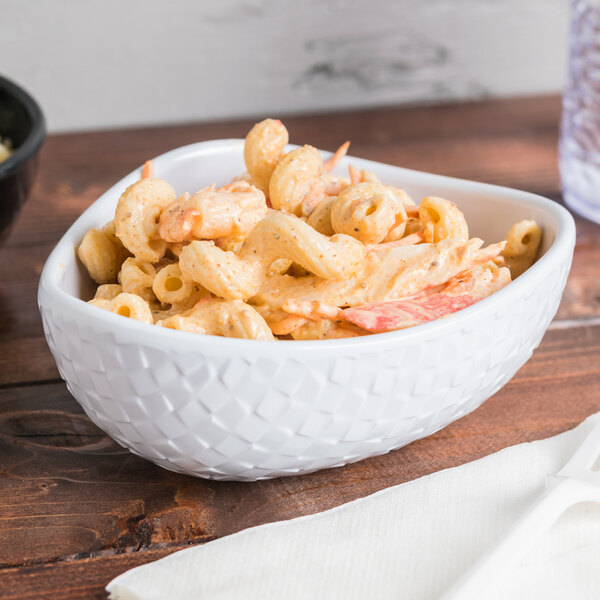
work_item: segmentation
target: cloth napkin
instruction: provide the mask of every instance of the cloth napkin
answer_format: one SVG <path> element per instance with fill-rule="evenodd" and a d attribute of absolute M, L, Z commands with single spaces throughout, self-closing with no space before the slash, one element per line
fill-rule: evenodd
<path fill-rule="evenodd" d="M 533 502 L 544 492 L 546 476 L 560 470 L 600 417 L 599 412 L 572 430 L 545 440 L 513 446 L 479 460 L 390 488 L 361 499 L 315 515 L 255 527 L 203 545 L 180 551 L 158 561 L 132 569 L 113 580 L 106 588 L 112 600 L 168 600 L 369 599 L 436 599 L 509 529 Z M 568 510 L 546 535 L 539 539 L 527 558 L 498 585 L 479 598 L 500 599 L 600 599 L 600 505 L 585 502 Z"/>

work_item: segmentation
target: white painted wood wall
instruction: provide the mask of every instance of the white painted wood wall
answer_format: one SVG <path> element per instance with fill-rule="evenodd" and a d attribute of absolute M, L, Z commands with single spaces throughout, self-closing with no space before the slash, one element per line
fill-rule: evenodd
<path fill-rule="evenodd" d="M 69 0 L 0 0 L 0 73 L 24 84 L 42 103 L 52 132 L 205 120 L 242 116 L 258 116 L 394 104 L 558 92 L 564 80 L 568 26 L 568 0 Z"/>

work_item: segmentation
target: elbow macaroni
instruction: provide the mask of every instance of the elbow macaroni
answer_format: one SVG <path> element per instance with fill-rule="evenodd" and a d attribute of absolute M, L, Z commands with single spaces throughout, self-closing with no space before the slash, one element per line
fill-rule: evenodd
<path fill-rule="evenodd" d="M 325 186 L 323 179 L 323 162 L 317 149 L 307 145 L 291 151 L 280 159 L 271 176 L 269 187 L 270 202 L 273 208 L 281 210 L 300 216 L 302 212 L 302 203 L 310 196 L 315 195 L 321 198 L 324 194 Z"/>
<path fill-rule="evenodd" d="M 101 229 L 91 229 L 85 235 L 77 251 L 79 258 L 94 281 L 99 284 L 109 284 L 115 282 L 122 264 L 129 254 L 121 242 L 116 236 L 114 223 L 112 221 Z"/>
<path fill-rule="evenodd" d="M 174 190 L 168 183 L 156 178 L 144 178 L 128 187 L 119 199 L 115 214 L 116 234 L 124 245 L 136 258 L 154 263 L 164 256 L 168 243 L 160 237 L 158 227 L 159 219 L 162 213 L 176 198 Z"/>
<path fill-rule="evenodd" d="M 218 188 L 214 185 L 177 197 L 170 184 L 149 176 L 128 187 L 119 200 L 113 221 L 103 228 L 88 231 L 78 249 L 79 258 L 99 287 L 90 304 L 119 315 L 167 328 L 199 334 L 262 340 L 287 339 L 300 340 L 346 338 L 405 327 L 446 315 L 483 298 L 507 284 L 534 263 L 541 239 L 541 228 L 532 220 L 514 224 L 505 241 L 482 248 L 482 240 L 470 238 L 466 221 L 458 206 L 445 199 L 430 195 L 417 206 L 403 189 L 382 184 L 374 174 L 349 166 L 349 179 L 329 173 L 347 152 L 347 142 L 324 164 L 317 149 L 307 145 L 284 154 L 289 135 L 281 122 L 268 119 L 254 126 L 246 138 L 244 156 L 247 173 Z"/>
<path fill-rule="evenodd" d="M 95 298 L 89 302 L 90 304 L 128 318 L 151 324 L 153 323 L 152 313 L 148 304 L 139 295 L 123 292 L 111 299 L 101 298 Z"/>
<path fill-rule="evenodd" d="M 308 218 L 306 222 L 318 232 L 324 235 L 331 236 L 336 233 L 332 226 L 331 217 L 332 208 L 337 199 L 336 195 L 322 200 Z"/>
<path fill-rule="evenodd" d="M 144 261 L 137 258 L 130 257 L 124 262 L 118 275 L 118 280 L 124 292 L 134 294 L 139 296 L 149 303 L 156 303 L 156 298 L 153 291 L 153 282 L 156 275 L 156 269 L 150 262 Z"/>
<path fill-rule="evenodd" d="M 333 230 L 338 233 L 344 233 L 352 236 L 365 244 L 374 244 L 384 241 L 390 232 L 394 230 L 394 239 L 401 239 L 407 219 L 406 211 L 393 188 L 376 183 L 362 182 L 347 187 L 340 192 L 331 209 L 331 222 Z"/>
<path fill-rule="evenodd" d="M 289 135 L 286 128 L 279 120 L 267 119 L 253 126 L 246 138 L 244 150 L 244 160 L 250 177 L 261 191 L 268 194 L 271 178 L 274 170 L 278 163 L 289 140 Z"/>
<path fill-rule="evenodd" d="M 424 238 L 426 242 L 434 243 L 444 239 L 451 239 L 468 240 L 468 228 L 464 216 L 455 204 L 445 199 L 431 196 L 423 199 L 419 207 L 419 219 L 424 229 Z"/>
<path fill-rule="evenodd" d="M 228 337 L 263 340 L 273 340 L 273 334 L 263 318 L 254 308 L 242 301 L 236 300 L 210 299 L 199 303 L 187 315 L 176 315 L 159 322 L 160 326 L 195 333 Z"/>
<path fill-rule="evenodd" d="M 538 224 L 532 220 L 522 220 L 511 227 L 506 237 L 506 246 L 502 253 L 502 258 L 504 263 L 510 270 L 513 279 L 519 276 L 532 265 L 535 260 L 541 240 L 542 232 Z"/>

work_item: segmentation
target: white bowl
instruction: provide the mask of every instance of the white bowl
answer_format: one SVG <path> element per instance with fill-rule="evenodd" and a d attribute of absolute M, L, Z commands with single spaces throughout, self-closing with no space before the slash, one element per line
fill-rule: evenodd
<path fill-rule="evenodd" d="M 543 228 L 543 255 L 524 275 L 490 297 L 447 318 L 401 331 L 340 340 L 267 342 L 203 336 L 150 326 L 104 311 L 81 301 L 92 296 L 91 282 L 76 259 L 74 248 L 88 229 L 111 221 L 117 201 L 124 188 L 140 177 L 137 169 L 101 196 L 68 230 L 46 261 L 39 287 L 39 302 L 47 340 L 66 385 L 93 422 L 127 449 L 167 469 L 200 477 L 247 481 L 301 473 L 337 466 L 393 450 L 432 433 L 473 410 L 503 386 L 529 358 L 557 310 L 571 262 L 575 238 L 574 222 L 567 211 L 552 201 L 525 192 L 434 175 L 352 158 L 353 165 L 375 172 L 386 183 L 401 185 L 416 199 L 432 194 L 453 200 L 464 211 L 472 234 L 490 243 L 501 240 L 515 221 L 534 218 Z M 154 159 L 155 174 L 172 184 L 177 192 L 193 191 L 214 181 L 225 182 L 243 170 L 243 140 L 202 142 L 174 150 Z"/>

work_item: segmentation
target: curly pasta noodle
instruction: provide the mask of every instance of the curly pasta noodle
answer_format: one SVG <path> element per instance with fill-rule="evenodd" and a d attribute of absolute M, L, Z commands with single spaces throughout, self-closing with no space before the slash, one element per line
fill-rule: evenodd
<path fill-rule="evenodd" d="M 323 173 L 323 162 L 317 149 L 311 146 L 304 146 L 291 151 L 280 159 L 271 176 L 269 187 L 269 197 L 273 208 L 282 210 L 300 216 L 302 212 L 302 203 L 310 196 L 322 197 L 325 190 L 325 184 L 322 179 Z"/>
<path fill-rule="evenodd" d="M 468 240 L 468 227 L 464 216 L 455 204 L 445 199 L 431 196 L 423 199 L 419 207 L 419 218 L 424 228 L 424 238 L 426 242 L 434 243 L 444 239 L 449 239 Z"/>
<path fill-rule="evenodd" d="M 156 303 L 156 297 L 152 289 L 155 276 L 156 276 L 156 269 L 152 263 L 131 257 L 124 262 L 118 275 L 118 280 L 124 292 L 135 294 L 139 296 L 149 303 Z"/>
<path fill-rule="evenodd" d="M 161 259 L 167 248 L 167 242 L 160 237 L 158 227 L 159 220 L 163 210 L 173 202 L 176 198 L 174 190 L 168 183 L 156 178 L 144 178 L 128 187 L 119 199 L 115 213 L 115 220 L 116 234 L 126 248 L 138 259 L 153 262 Z"/>
<path fill-rule="evenodd" d="M 112 299 L 97 298 L 88 302 L 91 304 L 119 315 L 149 324 L 153 323 L 152 313 L 148 304 L 142 298 L 135 294 L 123 292 L 119 294 Z"/>
<path fill-rule="evenodd" d="M 159 326 L 206 335 L 218 335 L 226 337 L 232 337 L 261 340 L 274 340 L 273 335 L 267 324 L 257 311 L 249 305 L 240 300 L 209 299 L 198 303 L 193 310 L 183 315 L 175 315 L 159 322 Z"/>
<path fill-rule="evenodd" d="M 406 211 L 400 199 L 393 188 L 376 183 L 362 182 L 350 186 L 341 191 L 332 205 L 330 218 L 332 227 L 335 232 L 348 234 L 367 244 L 374 244 L 383 241 L 391 230 L 395 230 L 395 239 L 400 239 L 404 231 L 402 225 L 406 223 L 407 219 Z"/>
<path fill-rule="evenodd" d="M 263 193 L 268 194 L 272 174 L 289 140 L 289 135 L 286 128 L 279 120 L 266 119 L 255 125 L 246 136 L 244 150 L 244 159 L 250 178 Z"/>
<path fill-rule="evenodd" d="M 523 220 L 512 226 L 508 233 L 506 238 L 507 242 L 506 246 L 502 254 L 503 262 L 510 270 L 512 277 L 516 278 L 528 269 L 534 263 L 541 240 L 542 234 L 541 229 L 534 220 Z"/>
<path fill-rule="evenodd" d="M 130 254 L 116 235 L 114 222 L 112 221 L 101 229 L 91 229 L 85 235 L 77 251 L 79 258 L 94 281 L 99 284 L 109 284 L 115 281 L 122 264 Z"/>
<path fill-rule="evenodd" d="M 293 261 L 322 278 L 338 280 L 350 277 L 359 270 L 366 252 L 364 246 L 353 238 L 343 235 L 325 236 L 317 232 L 306 223 L 292 215 L 274 211 L 257 224 L 245 241 L 238 254 L 223 251 L 209 242 L 203 241 L 193 242 L 181 252 L 180 261 L 181 271 L 219 297 L 234 299 L 247 299 L 257 293 L 268 272 L 270 266 L 275 260 L 286 259 Z"/>

